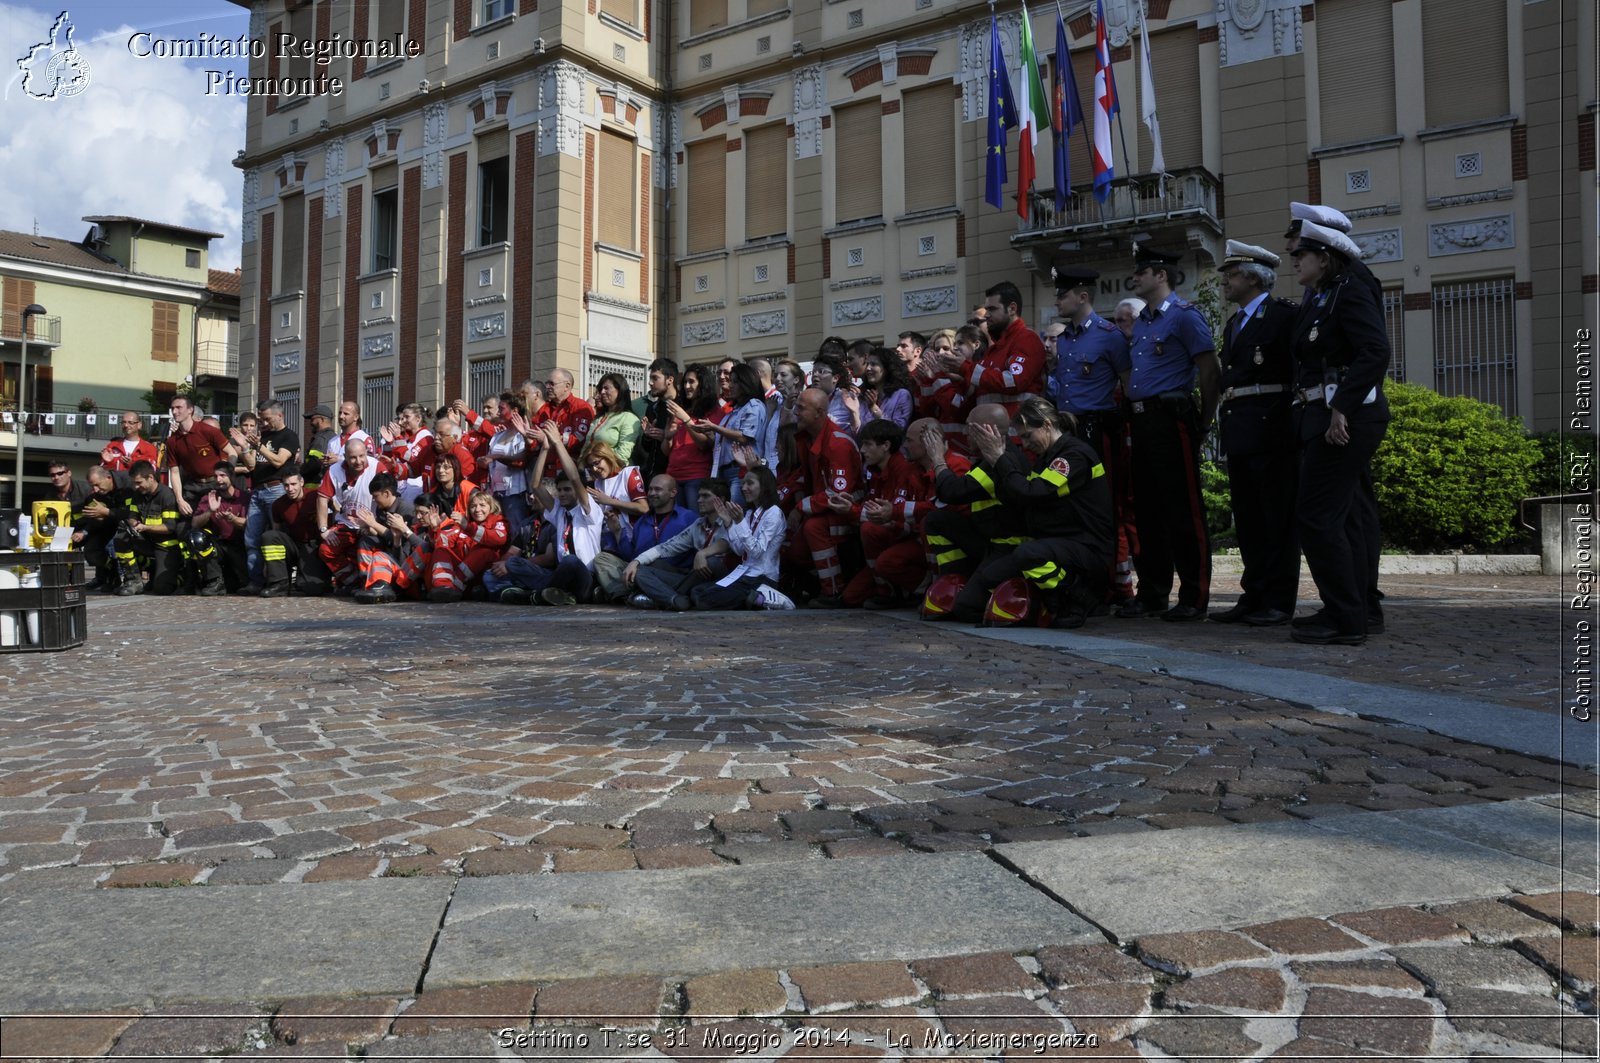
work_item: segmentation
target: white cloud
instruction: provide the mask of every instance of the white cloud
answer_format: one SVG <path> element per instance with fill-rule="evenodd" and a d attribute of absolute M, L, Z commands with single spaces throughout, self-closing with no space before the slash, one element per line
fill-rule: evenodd
<path fill-rule="evenodd" d="M 0 163 L 0 228 L 31 233 L 36 220 L 42 235 L 78 240 L 86 230 L 85 215 L 129 215 L 225 234 L 210 244 L 212 268 L 231 269 L 239 264 L 242 173 L 231 165 L 236 152 L 245 145 L 246 97 L 205 95 L 204 65 L 175 59 L 137 58 L 126 47 L 134 27 L 92 35 L 80 28 L 73 42 L 88 60 L 91 82 L 77 97 L 38 101 L 23 93 L 14 61 L 50 32 L 50 15 L 0 3 Z"/>

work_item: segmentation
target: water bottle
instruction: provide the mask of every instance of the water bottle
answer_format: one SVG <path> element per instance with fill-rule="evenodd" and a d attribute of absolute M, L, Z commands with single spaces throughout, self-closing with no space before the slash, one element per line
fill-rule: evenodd
<path fill-rule="evenodd" d="M 17 549 L 22 550 L 31 550 L 32 524 L 31 515 L 23 514 L 18 517 Z"/>
<path fill-rule="evenodd" d="M 0 612 L 0 647 L 12 648 L 19 646 L 19 634 L 18 615 L 13 612 Z M 11 568 L 0 567 L 0 591 L 18 589 L 19 580 Z"/>
<path fill-rule="evenodd" d="M 28 642 L 34 645 L 38 645 L 41 639 L 40 614 L 39 610 L 28 610 L 25 614 L 25 624 Z M 38 589 L 41 585 L 41 576 L 38 571 L 23 573 L 20 578 L 20 588 L 25 589 Z"/>

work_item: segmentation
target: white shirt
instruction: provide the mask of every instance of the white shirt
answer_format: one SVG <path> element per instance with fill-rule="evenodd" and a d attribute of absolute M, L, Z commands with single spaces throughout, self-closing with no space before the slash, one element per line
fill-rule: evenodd
<path fill-rule="evenodd" d="M 354 515 L 357 509 L 373 510 L 373 503 L 370 491 L 370 483 L 379 471 L 378 463 L 369 457 L 367 467 L 354 481 L 350 480 L 347 466 L 342 462 L 329 468 L 326 473 L 324 482 L 332 484 L 332 497 L 338 504 L 337 522 L 353 529 L 363 528 Z"/>
<path fill-rule="evenodd" d="M 787 528 L 785 515 L 778 506 L 773 505 L 759 511 L 752 511 L 727 529 L 729 546 L 742 558 L 742 562 L 718 582 L 719 586 L 728 587 L 743 577 L 760 577 L 776 583 L 779 578 L 779 554 L 782 548 Z"/>
<path fill-rule="evenodd" d="M 570 519 L 573 535 L 573 553 L 585 566 L 592 566 L 595 558 L 601 551 L 601 540 L 603 527 L 602 506 L 589 500 L 587 506 L 581 500 L 570 512 L 558 505 L 544 512 L 544 519 L 552 524 L 554 532 L 554 542 L 558 561 L 567 556 L 566 543 L 567 527 Z"/>
<path fill-rule="evenodd" d="M 356 427 L 347 438 L 336 432 L 328 442 L 324 455 L 324 464 L 326 468 L 343 462 L 345 448 L 350 441 L 361 440 L 367 442 L 370 455 L 373 449 L 370 436 L 363 429 Z"/>
<path fill-rule="evenodd" d="M 527 491 L 527 470 L 521 467 L 514 468 L 504 464 L 505 459 L 515 459 L 525 454 L 527 450 L 526 440 L 520 433 L 508 428 L 503 428 L 495 433 L 490 442 L 487 454 L 490 459 L 490 489 L 497 494 L 521 494 Z"/>

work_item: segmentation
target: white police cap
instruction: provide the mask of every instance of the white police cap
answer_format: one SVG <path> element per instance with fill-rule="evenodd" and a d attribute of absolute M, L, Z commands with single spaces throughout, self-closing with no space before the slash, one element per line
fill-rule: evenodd
<path fill-rule="evenodd" d="M 1299 236 L 1299 249 L 1307 249 L 1316 250 L 1329 249 L 1340 252 L 1353 261 L 1358 260 L 1362 257 L 1361 249 L 1351 238 L 1344 233 L 1309 220 L 1303 220 Z"/>
<path fill-rule="evenodd" d="M 1255 263 L 1274 270 L 1279 267 L 1281 260 L 1279 256 L 1262 247 L 1230 239 L 1226 243 L 1226 256 L 1221 264 L 1221 268 L 1249 263 Z"/>
<path fill-rule="evenodd" d="M 1290 207 L 1292 219 L 1304 222 L 1311 222 L 1324 227 L 1335 229 L 1343 233 L 1349 233 L 1353 228 L 1353 224 L 1347 216 L 1336 209 L 1324 205 L 1310 204 L 1292 201 Z"/>

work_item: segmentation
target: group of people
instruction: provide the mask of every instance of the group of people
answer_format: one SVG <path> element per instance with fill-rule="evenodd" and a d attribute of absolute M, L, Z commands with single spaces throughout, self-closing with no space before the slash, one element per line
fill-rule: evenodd
<path fill-rule="evenodd" d="M 182 582 L 201 594 L 343 594 L 363 603 L 474 598 L 555 606 L 601 601 L 664 609 L 919 607 L 926 618 L 1074 626 L 1095 614 L 1274 625 L 1292 621 L 1302 548 L 1325 605 L 1292 629 L 1299 641 L 1357 643 L 1382 626 L 1370 462 L 1388 419 L 1381 386 L 1389 356 L 1378 289 L 1337 211 L 1295 203 L 1288 250 L 1305 297 L 1298 303 L 1272 297 L 1280 256 L 1230 239 L 1222 271 L 1224 296 L 1238 308 L 1218 345 L 1200 309 L 1173 293 L 1178 257 L 1147 246 L 1136 249 L 1132 290 L 1108 320 L 1094 310 L 1098 275 L 1062 260 L 1054 268 L 1058 322 L 1041 337 L 1024 323 L 1022 294 L 1010 281 L 991 286 L 969 323 L 929 335 L 901 332 L 894 347 L 828 337 L 809 366 L 758 358 L 684 367 L 662 358 L 649 364 L 647 394 L 636 401 L 622 375 L 604 374 L 585 400 L 564 368 L 473 406 L 459 400 L 432 412 L 413 401 L 370 434 L 354 401 L 309 411 L 304 443 L 271 399 L 226 433 L 202 420 L 185 397 L 171 402 L 171 428 L 160 451 L 143 438 L 133 413 L 83 485 L 61 470 L 56 490 L 73 502 L 75 537 L 96 565 L 98 585 L 125 594 L 174 592 Z M 1231 608 L 1210 612 L 1210 549 L 1199 479 L 1200 448 L 1217 417 L 1245 568 L 1242 597 Z"/>

